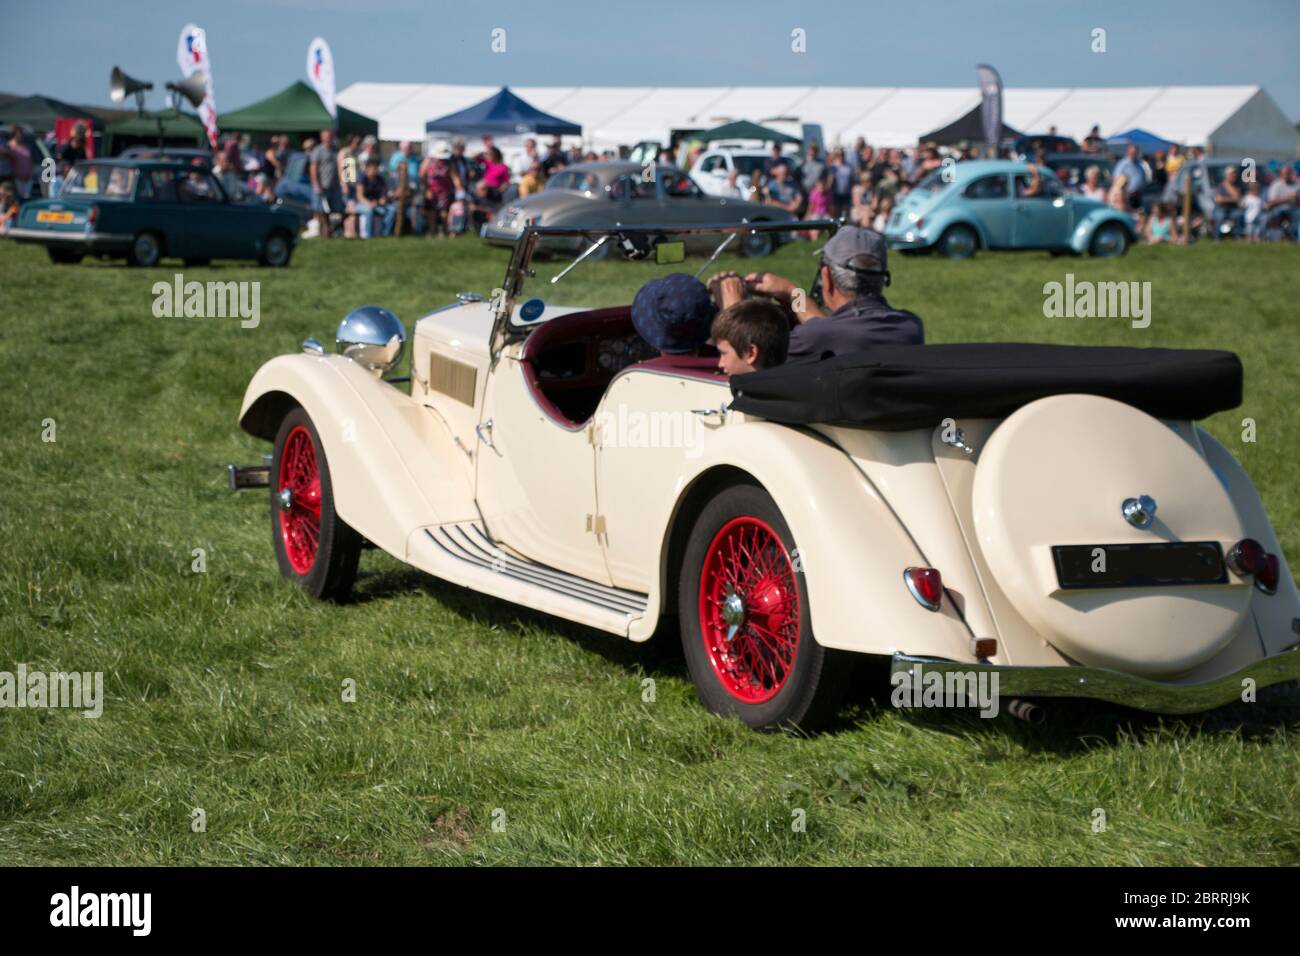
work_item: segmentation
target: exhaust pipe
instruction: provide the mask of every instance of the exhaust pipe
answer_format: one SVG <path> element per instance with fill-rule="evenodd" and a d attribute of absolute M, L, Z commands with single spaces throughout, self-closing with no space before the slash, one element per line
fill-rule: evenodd
<path fill-rule="evenodd" d="M 1033 703 L 1019 698 L 1012 698 L 1006 705 L 1007 712 L 1017 719 L 1033 724 L 1042 724 L 1046 718 L 1046 713 L 1044 709 Z"/>

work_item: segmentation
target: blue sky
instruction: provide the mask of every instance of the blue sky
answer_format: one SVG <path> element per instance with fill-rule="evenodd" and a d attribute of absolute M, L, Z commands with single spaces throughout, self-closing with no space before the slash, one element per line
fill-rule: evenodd
<path fill-rule="evenodd" d="M 768 84 L 974 86 L 974 63 L 991 62 L 1010 86 L 1260 84 L 1293 120 L 1300 119 L 1300 4 L 1294 0 L 1257 0 L 1237 6 L 1217 0 L 1074 0 L 1062 5 L 1036 0 L 823 1 L 813 4 L 762 0 L 678 2 L 674 0 L 451 3 L 404 0 L 170 0 L 62 0 L 54 5 L 5 0 L 0 23 L 0 91 L 24 94 L 38 92 L 73 101 L 107 105 L 108 74 L 114 64 L 157 84 L 176 77 L 175 46 L 181 27 L 190 20 L 208 31 L 218 110 L 244 106 L 303 76 L 307 45 L 314 35 L 324 35 L 334 51 L 339 89 L 357 80 L 532 85 L 733 85 Z M 507 53 L 489 51 L 490 32 L 498 26 L 506 29 Z M 790 54 L 790 32 L 805 29 L 808 53 Z M 1091 33 L 1106 29 L 1106 53 L 1091 52 Z M 163 105 L 157 93 L 148 104 Z"/>

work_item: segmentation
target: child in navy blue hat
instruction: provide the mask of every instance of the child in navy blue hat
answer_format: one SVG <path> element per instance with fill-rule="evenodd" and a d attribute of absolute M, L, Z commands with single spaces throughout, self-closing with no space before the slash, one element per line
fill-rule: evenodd
<path fill-rule="evenodd" d="M 712 323 L 716 310 L 706 285 L 695 277 L 682 273 L 673 273 L 645 283 L 635 296 L 631 310 L 631 317 L 634 328 L 645 341 L 665 355 L 693 355 L 709 340 Z"/>

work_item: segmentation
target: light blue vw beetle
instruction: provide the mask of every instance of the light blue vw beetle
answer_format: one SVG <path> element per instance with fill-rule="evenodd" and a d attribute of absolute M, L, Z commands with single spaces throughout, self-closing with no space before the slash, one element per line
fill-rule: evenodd
<path fill-rule="evenodd" d="M 1009 160 L 979 160 L 947 164 L 926 177 L 899 202 L 889 219 L 884 233 L 891 247 L 906 251 L 933 249 L 950 258 L 970 258 L 979 249 L 1044 249 L 1056 252 L 1111 257 L 1122 256 L 1138 234 L 1133 218 L 1099 201 L 1066 192 L 1049 169 Z"/>

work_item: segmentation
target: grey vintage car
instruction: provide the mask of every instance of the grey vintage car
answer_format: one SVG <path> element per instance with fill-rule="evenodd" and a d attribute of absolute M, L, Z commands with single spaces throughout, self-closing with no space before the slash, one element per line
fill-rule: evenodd
<path fill-rule="evenodd" d="M 570 228 L 586 226 L 606 230 L 621 225 L 691 225 L 729 223 L 794 221 L 796 217 L 780 207 L 744 200 L 706 195 L 684 171 L 672 166 L 645 167 L 633 162 L 608 161 L 573 165 L 552 175 L 542 192 L 507 203 L 481 229 L 482 238 L 494 245 L 513 246 L 526 224 Z M 742 253 L 753 257 L 770 254 L 777 240 L 772 232 L 747 233 L 738 245 Z M 550 239 L 544 252 L 577 252 L 591 245 L 584 237 Z M 589 258 L 604 257 L 617 245 L 605 244 Z M 701 242 L 697 236 L 683 236 L 688 246 Z M 714 246 L 705 239 L 701 248 Z M 667 228 L 665 238 L 673 236 Z"/>

